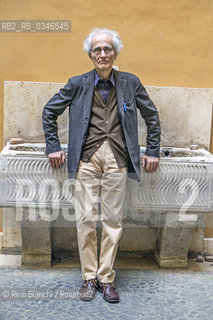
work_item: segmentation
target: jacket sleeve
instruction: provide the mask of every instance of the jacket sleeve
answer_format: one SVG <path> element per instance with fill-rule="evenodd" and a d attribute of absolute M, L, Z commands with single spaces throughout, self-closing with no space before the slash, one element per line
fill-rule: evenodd
<path fill-rule="evenodd" d="M 61 150 L 61 147 L 58 135 L 58 129 L 57 122 L 58 116 L 60 116 L 68 106 L 70 106 L 74 92 L 73 86 L 71 82 L 71 79 L 69 79 L 68 83 L 56 94 L 48 101 L 43 110 L 42 116 L 42 120 L 44 133 L 46 144 L 46 154 L 59 151 Z"/>
<path fill-rule="evenodd" d="M 160 148 L 160 140 L 161 130 L 158 112 L 154 104 L 147 93 L 145 89 L 138 78 L 137 77 L 138 83 L 136 89 L 136 103 L 142 117 L 145 121 L 147 128 L 146 146 L 146 150 L 145 154 L 148 156 L 157 157 L 159 158 Z"/>

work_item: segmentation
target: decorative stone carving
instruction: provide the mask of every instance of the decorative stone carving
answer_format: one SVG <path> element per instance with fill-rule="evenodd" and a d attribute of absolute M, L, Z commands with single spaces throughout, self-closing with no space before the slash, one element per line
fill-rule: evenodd
<path fill-rule="evenodd" d="M 129 181 L 129 187 L 131 191 L 131 208 L 148 208 L 175 211 L 182 209 L 182 211 L 190 209 L 190 212 L 207 212 L 213 210 L 213 157 L 207 151 L 203 150 L 193 151 L 179 148 L 167 149 L 163 148 L 161 151 L 161 161 L 158 169 L 155 173 L 149 174 L 142 170 L 142 176 L 140 184 L 133 181 Z M 65 165 L 59 170 L 53 170 L 50 166 L 48 159 L 44 154 L 45 147 L 44 144 L 21 144 L 17 146 L 8 144 L 3 150 L 1 154 L 1 186 L 3 186 L 0 198 L 1 206 L 10 207 L 14 206 L 44 207 L 68 207 L 73 206 L 74 202 L 72 194 L 72 181 L 68 180 L 67 166 Z M 144 152 L 144 148 L 141 148 L 141 157 Z M 65 152 L 67 148 L 63 145 Z"/>
<path fill-rule="evenodd" d="M 187 255 L 190 243 L 195 229 L 199 227 L 200 215 L 213 211 L 213 156 L 205 150 L 195 150 L 176 148 L 161 148 L 161 160 L 158 170 L 154 173 L 148 174 L 142 169 L 142 178 L 139 184 L 131 180 L 127 181 L 127 194 L 125 202 L 124 227 L 130 228 L 137 225 L 143 224 L 147 229 L 151 228 L 156 231 L 156 242 L 155 257 L 160 266 L 176 267 L 187 265 Z M 45 144 L 26 143 L 15 145 L 8 144 L 1 153 L 0 174 L 0 207 L 16 207 L 16 219 L 22 223 L 22 265 L 28 265 L 51 266 L 51 226 L 58 217 L 58 210 L 73 211 L 74 203 L 72 188 L 72 182 L 67 177 L 67 165 L 58 170 L 52 169 L 47 158 L 44 154 Z M 146 218 L 146 213 L 152 209 L 153 214 Z M 141 147 L 141 158 L 145 150 Z M 66 145 L 62 146 L 66 154 Z M 121 248 L 126 243 L 121 241 Z M 76 217 L 72 215 L 72 223 Z M 154 240 L 152 233 L 152 243 Z"/>

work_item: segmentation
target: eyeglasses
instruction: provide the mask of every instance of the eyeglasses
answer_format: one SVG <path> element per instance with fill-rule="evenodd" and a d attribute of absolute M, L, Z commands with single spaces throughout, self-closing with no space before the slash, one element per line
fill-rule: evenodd
<path fill-rule="evenodd" d="M 108 55 L 115 49 L 112 47 L 106 47 L 100 48 L 102 47 L 98 47 L 93 49 L 91 51 L 89 51 L 95 55 L 100 55 L 102 51 L 103 50 L 106 55 Z"/>

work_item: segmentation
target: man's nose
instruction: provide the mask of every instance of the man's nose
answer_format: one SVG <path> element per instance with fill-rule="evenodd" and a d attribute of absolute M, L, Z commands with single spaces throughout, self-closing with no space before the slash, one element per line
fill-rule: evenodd
<path fill-rule="evenodd" d="M 105 50 L 103 49 L 101 49 L 100 57 L 101 56 L 106 56 Z"/>

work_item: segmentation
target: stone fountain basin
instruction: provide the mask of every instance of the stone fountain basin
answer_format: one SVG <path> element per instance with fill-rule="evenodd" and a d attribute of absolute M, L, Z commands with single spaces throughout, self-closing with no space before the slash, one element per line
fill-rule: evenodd
<path fill-rule="evenodd" d="M 157 171 L 151 174 L 146 173 L 142 168 L 141 180 L 140 184 L 128 178 L 127 184 L 128 198 L 132 209 L 156 209 L 174 211 L 182 209 L 192 212 L 211 212 L 213 208 L 213 155 L 204 149 L 192 150 L 185 148 L 175 148 L 165 147 L 160 150 L 161 159 L 159 167 Z M 1 152 L 0 173 L 0 207 L 7 207 L 29 206 L 38 207 L 68 207 L 73 206 L 74 202 L 72 191 L 72 181 L 67 179 L 67 168 L 65 164 L 60 170 L 53 170 L 50 166 L 47 158 L 44 153 L 45 151 L 45 144 L 33 143 L 25 143 L 16 145 L 12 145 L 8 143 Z M 141 146 L 141 158 L 146 149 Z M 67 153 L 67 145 L 62 145 L 63 150 Z"/>
<path fill-rule="evenodd" d="M 154 252 L 154 257 L 160 267 L 186 267 L 188 262 L 188 253 L 193 235 L 196 234 L 196 242 L 202 250 L 202 239 L 205 213 L 213 211 L 213 156 L 205 150 L 195 150 L 165 147 L 161 149 L 161 161 L 156 172 L 149 174 L 142 168 L 140 184 L 131 179 L 127 179 L 127 190 L 125 199 L 123 220 L 124 226 L 124 233 L 119 245 L 119 250 L 126 252 Z M 0 164 L 0 207 L 11 207 L 15 209 L 4 209 L 4 223 L 11 226 L 16 220 L 21 231 L 22 247 L 22 266 L 34 266 L 51 267 L 51 252 L 63 244 L 63 248 L 76 251 L 77 249 L 73 192 L 73 181 L 67 180 L 67 165 L 58 170 L 52 170 L 45 154 L 45 144 L 31 143 L 15 145 L 7 144 L 1 153 Z M 10 229 L 5 226 L 3 234 L 6 239 Z M 145 148 L 141 147 L 141 158 L 145 152 Z M 67 145 L 62 145 L 63 151 L 67 152 Z M 5 252 L 11 248 L 4 247 Z M 7 213 L 12 210 L 12 215 Z"/>

